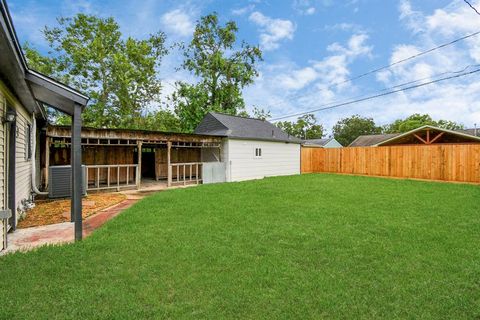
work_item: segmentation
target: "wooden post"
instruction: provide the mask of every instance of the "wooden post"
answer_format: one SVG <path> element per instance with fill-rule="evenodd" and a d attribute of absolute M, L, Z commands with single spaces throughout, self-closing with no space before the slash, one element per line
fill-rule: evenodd
<path fill-rule="evenodd" d="M 142 141 L 138 141 L 137 143 L 138 157 L 137 163 L 136 178 L 136 188 L 139 189 L 140 189 L 141 183 L 141 175 L 142 157 Z"/>
<path fill-rule="evenodd" d="M 45 190 L 48 190 L 49 176 L 49 169 L 50 151 L 50 137 L 47 136 L 46 139 L 45 158 Z"/>
<path fill-rule="evenodd" d="M 168 141 L 167 144 L 167 186 L 170 187 L 172 183 L 172 177 L 171 160 L 171 145 L 172 145 L 171 141 Z"/>

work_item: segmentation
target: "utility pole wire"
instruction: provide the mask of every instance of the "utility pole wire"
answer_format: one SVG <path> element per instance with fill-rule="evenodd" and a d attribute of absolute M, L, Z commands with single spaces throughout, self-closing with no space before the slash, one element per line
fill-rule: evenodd
<path fill-rule="evenodd" d="M 439 77 L 444 76 L 448 74 L 452 74 L 454 75 L 466 72 L 469 68 L 476 67 L 480 67 L 480 63 L 475 65 L 469 65 L 462 69 L 457 71 L 449 71 L 440 73 L 435 75 L 414 80 L 388 87 L 377 91 L 373 91 L 367 94 L 358 95 L 353 97 L 350 97 L 348 101 L 351 100 L 361 99 L 365 97 L 369 97 L 372 94 L 376 94 L 381 93 L 387 91 L 391 91 L 395 89 L 403 87 L 427 80 L 432 80 Z M 344 102 L 346 100 L 339 100 L 333 101 L 322 105 L 319 107 L 325 107 L 333 105 Z M 274 118 L 270 120 L 274 120 L 278 118 Z M 292 116 L 287 116 L 290 117 Z"/>
<path fill-rule="evenodd" d="M 480 15 L 480 13 L 468 0 L 464 0 L 465 3 L 479 15 Z"/>
<path fill-rule="evenodd" d="M 466 35 L 460 38 L 455 39 L 451 41 L 429 49 L 427 50 L 408 57 L 394 62 L 390 64 L 376 68 L 362 74 L 347 79 L 340 82 L 335 82 L 328 84 L 326 88 L 322 88 L 316 92 L 322 92 L 342 84 L 354 81 L 364 77 L 392 67 L 394 66 L 425 55 L 440 49 L 475 36 L 480 35 L 480 30 L 471 34 Z M 305 96 L 304 94 L 299 94 L 288 98 L 290 100 L 298 98 Z"/>
<path fill-rule="evenodd" d="M 428 85 L 448 80 L 465 76 L 480 72 L 480 68 L 472 71 L 459 74 L 452 76 L 442 78 L 419 84 L 406 87 L 370 96 L 363 98 L 345 102 L 326 107 L 324 107 L 307 111 L 289 115 L 268 119 L 272 121 L 276 121 L 288 118 L 305 115 L 311 113 L 332 109 L 370 100 L 381 97 L 393 94 L 400 92 L 414 89 Z"/>

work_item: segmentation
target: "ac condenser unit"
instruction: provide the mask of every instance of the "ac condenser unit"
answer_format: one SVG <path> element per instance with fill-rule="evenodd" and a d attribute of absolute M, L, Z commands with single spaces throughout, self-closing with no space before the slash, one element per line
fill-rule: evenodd
<path fill-rule="evenodd" d="M 63 198 L 70 197 L 71 193 L 71 165 L 65 165 L 63 166 L 49 166 L 49 177 L 48 190 L 50 198 Z M 86 171 L 85 166 L 82 166 L 82 195 L 86 195 Z"/>

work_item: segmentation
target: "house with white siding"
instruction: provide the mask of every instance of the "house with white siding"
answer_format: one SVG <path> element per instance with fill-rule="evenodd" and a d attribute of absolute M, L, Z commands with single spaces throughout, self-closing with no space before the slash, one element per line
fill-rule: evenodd
<path fill-rule="evenodd" d="M 0 251 L 6 248 L 8 241 L 7 233 L 15 230 L 19 218 L 32 203 L 34 194 L 38 192 L 35 166 L 38 155 L 34 151 L 38 145 L 36 123 L 40 126 L 46 123 L 46 117 L 45 104 L 73 116 L 75 109 L 78 116 L 88 101 L 88 97 L 29 68 L 18 41 L 7 6 L 6 1 L 0 0 L 0 165 Z M 76 117 L 77 127 L 80 119 Z"/>
<path fill-rule="evenodd" d="M 264 178 L 265 177 L 300 174 L 300 152 L 301 140 L 286 133 L 268 121 L 257 119 L 210 112 L 204 118 L 195 130 L 195 134 L 218 136 L 222 137 L 221 160 L 225 165 L 225 181 L 239 181 Z M 204 157 L 209 157 L 205 153 Z"/>

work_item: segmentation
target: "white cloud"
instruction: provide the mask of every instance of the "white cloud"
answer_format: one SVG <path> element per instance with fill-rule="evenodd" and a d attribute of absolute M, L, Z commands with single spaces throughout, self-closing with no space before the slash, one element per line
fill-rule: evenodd
<path fill-rule="evenodd" d="M 289 20 L 275 19 L 268 17 L 257 11 L 255 11 L 250 15 L 249 19 L 260 27 L 260 42 L 262 49 L 267 51 L 277 49 L 280 45 L 279 43 L 284 40 L 292 40 L 296 28 L 294 24 Z"/>
<path fill-rule="evenodd" d="M 350 65 L 359 58 L 369 58 L 372 48 L 367 44 L 368 36 L 361 34 L 353 34 L 345 44 L 337 43 L 331 46 L 331 54 L 318 61 L 310 61 L 309 65 L 301 67 L 288 60 L 277 64 L 264 64 L 261 68 L 261 76 L 252 87 L 246 89 L 245 94 L 247 105 L 256 105 L 270 110 L 274 116 L 293 113 L 314 108 L 320 105 L 340 99 L 348 94 L 358 94 L 356 87 L 351 85 L 330 86 L 334 83 L 338 83 L 346 79 L 350 73 Z M 330 126 L 330 122 L 320 119 L 325 125 Z"/>
<path fill-rule="evenodd" d="M 317 71 L 311 67 L 306 67 L 298 70 L 294 70 L 290 75 L 283 74 L 278 77 L 279 85 L 286 89 L 300 89 L 304 87 L 316 79 L 317 79 L 318 75 Z"/>
<path fill-rule="evenodd" d="M 243 15 L 254 10 L 255 6 L 254 4 L 250 4 L 250 5 L 243 7 L 235 9 L 232 9 L 231 12 L 233 15 L 237 15 L 238 16 Z"/>
<path fill-rule="evenodd" d="M 191 35 L 194 30 L 194 23 L 192 18 L 190 14 L 183 10 L 179 9 L 175 9 L 170 11 L 161 16 L 161 21 L 165 29 L 177 35 L 185 37 Z"/>
<path fill-rule="evenodd" d="M 391 107 L 375 110 L 380 118 L 387 122 L 394 118 L 404 117 L 414 113 L 427 113 L 438 119 L 442 118 L 456 121 L 471 126 L 475 123 L 480 123 L 480 85 L 473 75 L 430 85 L 390 97 L 384 100 Z M 392 51 L 390 58 L 390 63 L 398 61 L 441 44 L 480 30 L 480 20 L 463 1 L 452 1 L 447 7 L 437 9 L 429 15 L 414 9 L 409 1 L 403 0 L 399 8 L 401 21 L 416 35 L 415 42 L 408 44 L 398 44 Z M 435 51 L 422 57 L 401 64 L 377 74 L 377 80 L 387 86 L 392 86 L 397 84 L 427 78 L 423 82 L 454 74 L 452 72 L 463 70 L 466 66 L 480 64 L 480 46 L 478 37 L 474 37 Z M 469 67 L 467 71 L 473 71 L 476 67 Z M 476 1 L 475 5 L 480 5 L 480 1 Z"/>
<path fill-rule="evenodd" d="M 310 0 L 294 0 L 292 5 L 294 9 L 295 10 L 299 13 L 303 15 L 311 15 L 315 13 L 316 12 L 316 8 L 313 4 L 314 1 Z M 323 5 L 328 6 L 329 4 L 325 2 L 324 1 Z"/>

